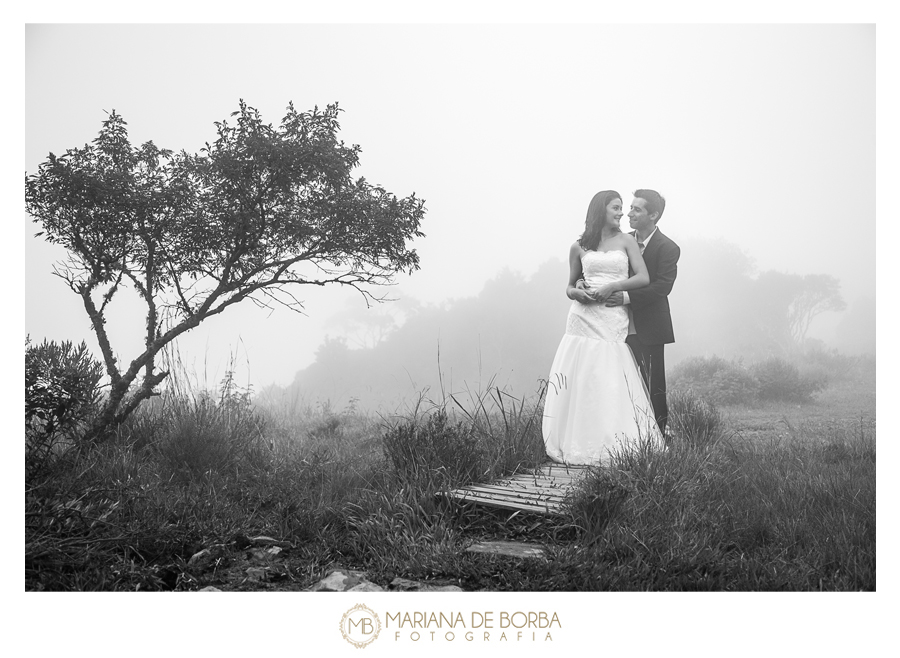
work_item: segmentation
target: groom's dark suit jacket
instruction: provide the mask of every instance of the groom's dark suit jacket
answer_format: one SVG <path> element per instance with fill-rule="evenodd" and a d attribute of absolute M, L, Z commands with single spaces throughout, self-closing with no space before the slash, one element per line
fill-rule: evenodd
<path fill-rule="evenodd" d="M 646 345 L 659 345 L 674 343 L 674 335 L 668 299 L 668 295 L 672 289 L 677 273 L 677 262 L 680 256 L 680 247 L 657 229 L 643 251 L 643 258 L 647 267 L 650 280 L 649 286 L 628 291 L 635 329 L 640 342 Z"/>

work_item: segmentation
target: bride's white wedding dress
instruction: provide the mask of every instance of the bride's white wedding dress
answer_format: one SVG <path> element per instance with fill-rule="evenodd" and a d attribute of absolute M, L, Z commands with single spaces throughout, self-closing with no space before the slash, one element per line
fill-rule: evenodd
<path fill-rule="evenodd" d="M 629 325 L 628 312 L 624 306 L 607 307 L 596 303 L 585 305 L 573 300 L 567 319 L 566 332 L 558 348 L 549 376 L 542 427 L 547 454 L 554 461 L 570 464 L 595 464 L 608 462 L 611 451 L 641 442 L 662 448 L 663 444 L 661 434 L 655 421 L 647 391 L 630 348 L 625 343 Z M 587 251 L 581 256 L 585 282 L 592 288 L 627 278 L 629 258 L 624 251 L 599 252 Z"/>

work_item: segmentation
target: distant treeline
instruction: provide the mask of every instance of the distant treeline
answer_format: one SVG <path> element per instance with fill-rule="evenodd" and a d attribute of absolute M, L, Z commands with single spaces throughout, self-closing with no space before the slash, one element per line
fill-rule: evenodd
<path fill-rule="evenodd" d="M 561 259 L 546 261 L 528 280 L 506 269 L 487 283 L 478 296 L 450 301 L 442 305 L 413 307 L 402 326 L 384 332 L 384 315 L 371 314 L 377 340 L 364 349 L 353 349 L 345 338 L 329 338 L 318 350 L 314 364 L 296 374 L 294 382 L 285 388 L 271 387 L 261 392 L 263 396 L 298 398 L 308 402 L 327 401 L 338 408 L 353 404 L 370 409 L 403 408 L 424 391 L 434 400 L 451 393 L 464 395 L 497 385 L 519 398 L 536 394 L 549 369 L 564 328 L 570 301 L 564 296 L 568 265 Z M 840 312 L 847 309 L 836 278 L 823 274 L 802 276 L 773 271 L 756 273 L 752 259 L 734 245 L 720 241 L 683 241 L 678 277 L 670 299 L 677 342 L 666 350 L 668 367 L 687 357 L 699 355 L 739 356 L 754 362 L 771 356 L 791 357 L 812 341 L 806 335 L 811 321 L 823 312 Z M 855 300 L 838 327 L 839 350 L 848 353 L 875 353 L 875 314 L 874 297 Z"/>

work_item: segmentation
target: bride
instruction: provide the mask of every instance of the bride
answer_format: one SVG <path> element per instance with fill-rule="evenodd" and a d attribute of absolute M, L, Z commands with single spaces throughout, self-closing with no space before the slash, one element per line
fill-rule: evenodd
<path fill-rule="evenodd" d="M 569 255 L 570 271 L 566 294 L 573 302 L 568 314 L 565 333 L 558 348 L 550 371 L 542 428 L 547 454 L 552 460 L 568 464 L 595 464 L 608 462 L 610 454 L 617 449 L 646 442 L 661 446 L 662 438 L 654 417 L 648 393 L 626 339 L 629 327 L 628 310 L 623 306 L 604 306 L 606 299 L 615 292 L 631 290 L 649 285 L 649 275 L 634 237 L 621 231 L 619 226 L 623 213 L 621 195 L 611 190 L 597 193 L 590 202 L 583 234 L 571 247 Z M 575 286 L 583 276 L 585 284 L 584 291 Z M 634 274 L 629 278 L 629 264 Z"/>

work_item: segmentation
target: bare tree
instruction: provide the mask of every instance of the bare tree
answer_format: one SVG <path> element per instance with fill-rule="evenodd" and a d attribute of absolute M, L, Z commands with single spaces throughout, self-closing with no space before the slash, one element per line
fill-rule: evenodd
<path fill-rule="evenodd" d="M 86 438 L 94 439 L 125 419 L 142 401 L 148 399 L 169 373 L 156 369 L 156 356 L 165 346 L 206 319 L 247 298 L 263 306 L 278 304 L 300 311 L 303 303 L 293 293 L 299 286 L 336 284 L 355 288 L 369 302 L 382 300 L 370 287 L 391 284 L 395 274 L 419 269 L 418 255 L 406 243 L 418 236 L 425 203 L 414 195 L 399 199 L 379 186 L 351 177 L 361 148 L 338 141 L 338 105 L 299 114 L 290 104 L 279 128 L 263 123 L 258 112 L 241 101 L 234 122 L 216 122 L 217 139 L 196 154 L 159 149 L 150 141 L 137 148 L 129 143 L 125 120 L 113 110 L 94 142 L 56 157 L 51 153 L 35 175 L 26 175 L 26 206 L 47 241 L 65 246 L 69 258 L 54 269 L 81 298 L 98 341 L 110 383 L 109 394 Z M 144 348 L 125 368 L 116 362 L 106 329 L 106 313 L 117 292 L 129 285 L 146 305 Z"/>
<path fill-rule="evenodd" d="M 841 295 L 839 281 L 830 275 L 820 274 L 810 274 L 802 277 L 802 282 L 788 310 L 788 322 L 792 336 L 798 344 L 805 340 L 810 323 L 817 316 L 826 311 L 842 311 L 846 308 L 846 304 Z"/>
<path fill-rule="evenodd" d="M 759 336 L 782 353 L 789 353 L 801 345 L 805 339 L 811 321 L 824 311 L 841 311 L 846 307 L 840 292 L 840 282 L 832 276 L 823 274 L 800 275 L 769 271 L 761 274 L 754 283 L 751 297 L 746 305 L 746 312 Z"/>

